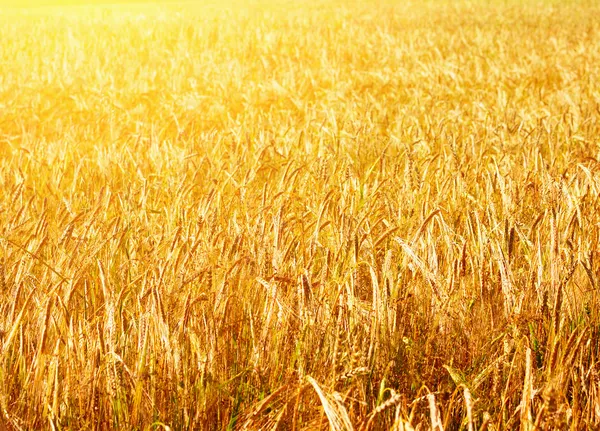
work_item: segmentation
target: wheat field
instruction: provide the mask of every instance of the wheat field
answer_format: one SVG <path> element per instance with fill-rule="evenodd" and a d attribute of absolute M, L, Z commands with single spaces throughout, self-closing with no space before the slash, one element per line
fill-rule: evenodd
<path fill-rule="evenodd" d="M 600 425 L 600 6 L 594 1 L 511 0 L 341 1 L 294 2 L 229 0 L 220 2 L 0 8 L 0 429 L 15 430 L 472 430 L 598 429 Z"/>

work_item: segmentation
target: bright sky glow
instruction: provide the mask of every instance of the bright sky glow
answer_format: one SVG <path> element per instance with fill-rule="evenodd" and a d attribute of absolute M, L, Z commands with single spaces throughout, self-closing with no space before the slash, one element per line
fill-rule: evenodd
<path fill-rule="evenodd" d="M 16 1 L 12 0 L 0 0 L 0 7 L 5 8 L 19 8 L 52 7 L 67 7 L 78 6 L 124 4 L 138 4 L 173 3 L 212 3 L 208 1 L 200 1 L 162 0 L 157 1 L 139 0 L 20 0 Z"/>

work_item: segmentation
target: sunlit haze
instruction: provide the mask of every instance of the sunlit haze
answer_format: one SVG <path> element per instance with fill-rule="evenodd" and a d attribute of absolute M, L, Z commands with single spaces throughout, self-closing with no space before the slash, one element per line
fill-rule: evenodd
<path fill-rule="evenodd" d="M 302 430 L 600 430 L 600 3 L 595 0 L 257 0 L 130 2 L 23 1 L 0 6 L 0 430 Z"/>

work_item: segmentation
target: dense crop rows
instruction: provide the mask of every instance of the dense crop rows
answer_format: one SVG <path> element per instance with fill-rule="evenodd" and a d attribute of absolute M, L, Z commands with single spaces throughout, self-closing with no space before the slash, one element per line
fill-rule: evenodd
<path fill-rule="evenodd" d="M 600 426 L 599 342 L 600 338 L 600 8 L 591 1 L 452 1 L 275 3 L 217 5 L 144 5 L 3 10 L 0 19 L 0 428 L 22 429 L 284 429 L 568 429 L 594 429 Z"/>

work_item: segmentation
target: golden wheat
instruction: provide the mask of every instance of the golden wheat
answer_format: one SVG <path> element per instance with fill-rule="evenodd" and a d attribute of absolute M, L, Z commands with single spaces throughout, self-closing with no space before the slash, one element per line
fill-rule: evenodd
<path fill-rule="evenodd" d="M 591 0 L 390 1 L 293 3 L 282 0 L 232 1 L 0 9 L 0 429 L 340 429 L 594 429 L 600 426 L 598 379 L 600 243 L 600 35 L 599 6 Z"/>

